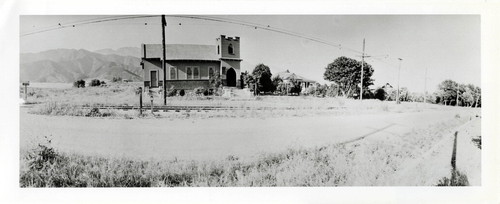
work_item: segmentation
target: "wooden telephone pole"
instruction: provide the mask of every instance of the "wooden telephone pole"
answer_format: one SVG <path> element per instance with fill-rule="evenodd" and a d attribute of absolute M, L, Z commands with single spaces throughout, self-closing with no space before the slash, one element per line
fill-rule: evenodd
<path fill-rule="evenodd" d="M 400 99 L 399 95 L 400 89 L 400 72 L 402 60 L 402 58 L 398 58 L 399 60 L 398 76 L 397 94 L 396 104 L 400 104 Z"/>
<path fill-rule="evenodd" d="M 166 53 L 165 34 L 165 28 L 167 24 L 166 22 L 165 15 L 162 15 L 162 47 L 163 57 L 162 61 L 163 75 L 163 93 L 164 105 L 166 106 L 167 101 L 166 98 Z"/>
<path fill-rule="evenodd" d="M 427 99 L 426 101 L 427 97 L 427 91 L 426 87 L 427 81 L 427 67 L 425 70 L 424 86 L 424 104 L 425 106 Z"/>
<path fill-rule="evenodd" d="M 362 56 L 361 72 L 361 78 L 360 93 L 360 100 L 362 100 L 363 88 L 363 79 L 364 65 L 365 49 L 365 39 L 363 39 L 363 52 L 361 58 Z"/>

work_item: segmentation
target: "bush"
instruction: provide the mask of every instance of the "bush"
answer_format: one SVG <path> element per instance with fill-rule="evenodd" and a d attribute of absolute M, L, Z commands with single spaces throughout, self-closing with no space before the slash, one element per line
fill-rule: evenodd
<path fill-rule="evenodd" d="M 59 156 L 58 154 L 51 145 L 51 139 L 49 139 L 45 136 L 46 143 L 44 144 L 38 144 L 38 147 L 36 148 L 25 157 L 29 161 L 28 165 L 29 164 L 30 169 L 39 170 L 46 168 L 46 166 L 51 165 L 57 160 Z"/>
<path fill-rule="evenodd" d="M 194 93 L 197 95 L 199 95 L 204 94 L 202 93 L 206 90 L 202 87 L 198 87 L 194 89 Z"/>
<path fill-rule="evenodd" d="M 304 94 L 307 95 L 314 96 L 316 92 L 316 91 L 315 87 L 311 86 L 310 86 L 307 88 L 306 89 Z"/>
<path fill-rule="evenodd" d="M 170 97 L 176 96 L 178 91 L 175 89 L 169 89 L 167 92 L 167 96 Z"/>
<path fill-rule="evenodd" d="M 219 72 L 217 71 L 216 71 L 210 76 L 209 77 L 209 84 L 211 88 L 213 88 L 217 89 L 221 87 L 222 85 L 222 80 Z"/>
<path fill-rule="evenodd" d="M 101 84 L 101 81 L 97 79 L 93 79 L 93 81 L 92 79 L 89 85 L 89 86 L 93 87 L 102 85 Z"/>
<path fill-rule="evenodd" d="M 316 87 L 314 92 L 313 92 L 315 96 L 320 97 L 325 97 L 326 95 L 327 90 L 328 86 L 326 85 L 324 85 L 318 84 L 317 87 Z M 313 87 L 309 87 L 313 89 L 315 88 Z"/>
<path fill-rule="evenodd" d="M 30 113 L 45 115 L 59 115 L 78 116 L 82 116 L 86 114 L 83 110 L 75 105 L 65 104 L 50 101 L 48 102 L 37 106 L 30 111 Z"/>
<path fill-rule="evenodd" d="M 79 81 L 75 81 L 73 84 L 73 87 L 80 88 L 84 88 L 85 86 L 85 81 L 83 80 L 77 80 Z"/>
<path fill-rule="evenodd" d="M 386 91 L 382 88 L 379 88 L 375 91 L 374 96 L 377 100 L 378 99 L 382 101 L 386 100 L 387 96 L 387 95 Z"/>
<path fill-rule="evenodd" d="M 122 80 L 122 78 L 120 77 L 113 77 L 112 82 L 121 82 Z"/>
<path fill-rule="evenodd" d="M 451 178 L 445 177 L 439 180 L 437 186 L 468 186 L 469 184 L 468 178 L 467 175 L 455 169 L 452 169 L 452 173 Z"/>
<path fill-rule="evenodd" d="M 209 95 L 222 96 L 223 92 L 222 94 L 222 89 L 209 89 Z"/>
<path fill-rule="evenodd" d="M 325 93 L 326 91 L 325 95 L 329 97 L 336 97 L 338 94 L 338 87 L 334 86 L 336 85 L 329 85 L 331 86 L 324 85 L 326 86 L 325 89 L 326 87 Z"/>
<path fill-rule="evenodd" d="M 302 89 L 301 85 L 299 84 L 301 83 L 293 79 L 291 79 L 290 82 L 290 86 L 289 93 L 293 95 L 295 94 L 300 95 L 300 93 Z"/>
<path fill-rule="evenodd" d="M 477 147 L 480 149 L 481 149 L 481 136 L 479 136 L 475 138 L 472 138 L 472 141 L 476 146 Z"/>
<path fill-rule="evenodd" d="M 184 96 L 185 94 L 185 90 L 183 89 L 182 88 L 179 92 L 180 97 L 181 96 Z"/>
<path fill-rule="evenodd" d="M 205 89 L 203 93 L 204 96 L 208 96 L 209 95 L 209 91 Z"/>

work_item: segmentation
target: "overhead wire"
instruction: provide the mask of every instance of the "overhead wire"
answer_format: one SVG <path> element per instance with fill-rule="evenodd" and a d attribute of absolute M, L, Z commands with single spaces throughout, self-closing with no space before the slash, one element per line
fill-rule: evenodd
<path fill-rule="evenodd" d="M 57 25 L 53 26 L 45 27 L 40 30 L 35 31 L 26 33 L 20 35 L 20 37 L 28 36 L 31 35 L 50 31 L 60 29 L 85 25 L 98 23 L 114 21 L 130 19 L 145 18 L 158 17 L 158 15 L 147 15 L 149 16 L 141 15 L 135 15 L 137 16 L 133 16 L 113 17 L 108 17 L 92 19 L 73 22 L 66 23 L 62 24 L 60 23 Z"/>
<path fill-rule="evenodd" d="M 288 30 L 267 25 L 255 23 L 234 19 L 230 19 L 219 17 L 210 16 L 190 15 L 165 15 L 168 17 L 180 18 L 202 20 L 232 24 L 244 26 L 278 33 L 308 40 L 330 46 L 338 48 L 340 52 L 348 51 L 359 54 L 363 54 L 363 52 L 357 50 L 349 47 L 343 46 L 342 44 L 330 42 L 319 38 Z M 126 16 L 109 16 L 98 18 L 69 22 L 63 24 L 59 23 L 58 25 L 45 27 L 40 30 L 24 33 L 20 35 L 22 37 L 36 34 L 64 28 L 93 24 L 114 21 L 133 19 L 146 18 L 158 17 L 161 15 L 130 15 Z"/>

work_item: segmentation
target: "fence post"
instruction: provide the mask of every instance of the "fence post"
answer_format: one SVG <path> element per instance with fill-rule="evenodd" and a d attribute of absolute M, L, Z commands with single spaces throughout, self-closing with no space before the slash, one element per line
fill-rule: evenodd
<path fill-rule="evenodd" d="M 456 167 L 456 160 L 457 144 L 457 139 L 458 131 L 456 131 L 454 135 L 454 140 L 453 149 L 451 161 L 452 168 L 455 169 Z"/>
<path fill-rule="evenodd" d="M 27 90 L 27 86 L 29 86 L 29 81 L 25 82 L 22 83 L 22 84 L 24 87 L 24 94 L 25 102 L 27 102 L 27 94 L 28 96 Z"/>
<path fill-rule="evenodd" d="M 139 105 L 140 115 L 142 115 L 142 87 L 139 87 L 139 103 L 140 107 Z"/>
<path fill-rule="evenodd" d="M 24 93 L 25 97 L 25 101 L 27 101 L 27 93 L 28 95 L 27 90 L 27 85 L 24 85 L 25 90 L 24 91 L 25 95 Z"/>
<path fill-rule="evenodd" d="M 151 105 L 151 111 L 152 115 L 154 115 L 153 106 L 153 94 L 150 95 Z"/>

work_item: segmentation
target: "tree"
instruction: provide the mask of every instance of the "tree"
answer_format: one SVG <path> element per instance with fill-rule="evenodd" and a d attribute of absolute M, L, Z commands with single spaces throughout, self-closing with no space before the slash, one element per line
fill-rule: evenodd
<path fill-rule="evenodd" d="M 464 88 L 466 89 L 464 93 L 461 96 L 463 106 L 472 106 L 472 105 L 474 102 L 474 95 L 473 90 L 472 90 L 468 87 Z"/>
<path fill-rule="evenodd" d="M 458 83 L 452 80 L 445 80 L 438 85 L 438 94 L 440 97 L 440 101 L 444 103 L 446 105 L 454 105 L 457 101 L 456 102 L 457 93 Z"/>
<path fill-rule="evenodd" d="M 477 87 L 472 84 L 468 84 L 467 86 L 466 84 L 465 90 L 466 90 L 464 94 L 465 96 L 463 97 L 467 97 L 468 100 L 472 99 L 472 101 L 467 101 L 469 102 L 471 107 L 473 106 L 476 107 L 480 106 L 481 91 L 481 87 Z M 471 97 L 473 98 L 470 98 Z M 465 98 L 464 99 L 465 101 Z"/>
<path fill-rule="evenodd" d="M 220 88 L 222 84 L 222 80 L 220 75 L 218 71 L 214 71 L 216 72 L 213 72 L 211 76 L 209 76 L 209 82 L 210 88 L 218 89 Z"/>
<path fill-rule="evenodd" d="M 386 100 L 387 96 L 387 95 L 386 91 L 382 88 L 378 88 L 377 90 L 376 88 L 374 95 L 376 96 L 374 96 L 375 98 L 380 100 L 382 101 Z"/>
<path fill-rule="evenodd" d="M 340 90 L 344 96 L 351 97 L 353 96 L 356 90 L 359 90 L 360 79 L 361 75 L 361 62 L 353 59 L 342 56 L 336 59 L 331 63 L 327 65 L 324 75 L 325 80 L 333 81 L 339 85 Z M 368 86 L 373 85 L 373 79 L 371 79 L 374 71 L 371 65 L 370 65 L 365 62 L 363 65 L 363 89 L 368 89 Z"/>
<path fill-rule="evenodd" d="M 252 73 L 253 77 L 255 78 L 258 83 L 258 87 L 259 91 L 262 91 L 267 92 L 272 91 L 272 88 L 273 84 L 271 79 L 272 75 L 272 74 L 269 67 L 261 63 L 262 64 L 258 64 L 254 69 Z"/>
<path fill-rule="evenodd" d="M 459 84 L 452 80 L 445 80 L 438 85 L 438 91 L 435 92 L 436 99 L 436 103 L 441 103 L 447 105 L 455 105 L 480 107 L 481 103 L 480 104 L 481 98 L 481 91 L 480 87 L 477 87 L 472 84 L 464 85 L 466 84 Z M 458 93 L 458 98 L 457 96 Z"/>
<path fill-rule="evenodd" d="M 249 71 L 244 71 L 246 72 L 242 73 L 243 78 L 244 82 L 251 92 L 254 92 L 256 80 L 255 79 L 250 73 L 247 72 Z"/>
<path fill-rule="evenodd" d="M 401 87 L 399 91 L 399 97 L 400 101 L 409 101 L 410 99 L 409 92 L 407 88 L 405 87 Z"/>
<path fill-rule="evenodd" d="M 391 101 L 396 101 L 397 95 L 397 90 L 393 88 L 389 88 L 391 89 L 385 89 L 385 90 L 387 94 L 387 96 L 386 100 Z"/>
<path fill-rule="evenodd" d="M 316 86 L 314 94 L 316 95 L 314 96 L 321 97 L 325 97 L 328 89 L 328 85 L 324 84 L 325 85 L 322 85 L 318 83 Z"/>
<path fill-rule="evenodd" d="M 273 91 L 273 83 L 271 79 L 271 75 L 269 73 L 265 72 L 263 72 L 260 77 L 258 81 L 259 81 L 258 85 L 258 89 L 261 91 L 265 92 L 269 92 Z"/>
<path fill-rule="evenodd" d="M 476 87 L 474 94 L 475 92 L 475 107 L 478 108 L 476 107 L 481 107 L 481 89 L 480 87 Z"/>
<path fill-rule="evenodd" d="M 252 72 L 252 75 L 256 78 L 260 78 L 262 74 L 262 73 L 266 73 L 270 76 L 272 76 L 271 72 L 269 67 L 261 63 L 256 66 Z"/>
<path fill-rule="evenodd" d="M 300 86 L 300 82 L 298 82 L 298 81 L 294 79 L 290 79 L 290 84 L 288 93 L 292 94 L 293 95 L 295 94 L 300 95 L 300 93 L 302 89 L 301 84 Z"/>
<path fill-rule="evenodd" d="M 272 80 L 272 87 L 271 91 L 273 92 L 277 91 L 279 86 L 283 83 L 283 79 L 281 77 L 277 76 L 275 77 L 273 77 Z"/>

